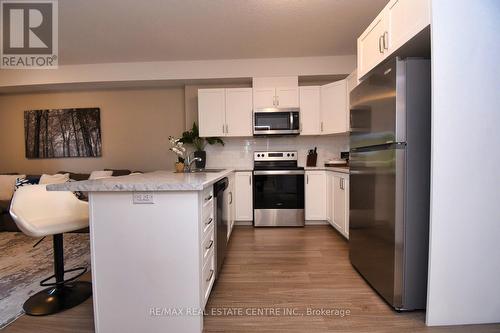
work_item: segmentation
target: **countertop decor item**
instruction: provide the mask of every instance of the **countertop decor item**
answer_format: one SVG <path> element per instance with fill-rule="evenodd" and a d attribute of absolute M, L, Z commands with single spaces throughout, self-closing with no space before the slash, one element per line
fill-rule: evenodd
<path fill-rule="evenodd" d="M 169 140 L 171 147 L 168 149 L 173 152 L 177 155 L 177 161 L 175 164 L 175 168 L 176 172 L 184 172 L 184 162 L 187 156 L 187 152 L 185 147 L 183 145 L 183 141 L 182 143 L 181 138 L 175 138 L 171 136 L 170 135 Z"/>
<path fill-rule="evenodd" d="M 213 137 L 203 138 L 199 136 L 199 130 L 196 122 L 194 122 L 191 130 L 183 132 L 180 142 L 191 145 L 195 148 L 194 155 L 195 158 L 201 158 L 195 161 L 195 165 L 197 169 L 204 169 L 206 165 L 206 151 L 204 150 L 207 144 L 213 145 L 214 144 L 218 144 L 225 145 L 222 139 L 218 137 Z"/>
<path fill-rule="evenodd" d="M 347 161 L 343 159 L 330 159 L 332 160 L 325 161 L 324 165 L 326 166 L 324 167 L 347 167 L 348 165 Z"/>
<path fill-rule="evenodd" d="M 178 162 L 175 163 L 175 170 L 177 173 L 181 173 L 184 172 L 184 168 L 185 166 L 183 162 L 178 161 Z"/>

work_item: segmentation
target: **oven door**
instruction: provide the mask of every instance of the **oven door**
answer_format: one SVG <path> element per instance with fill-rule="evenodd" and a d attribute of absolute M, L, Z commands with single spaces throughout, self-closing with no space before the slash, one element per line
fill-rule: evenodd
<path fill-rule="evenodd" d="M 256 170 L 254 173 L 254 226 L 304 226 L 304 170 Z"/>
<path fill-rule="evenodd" d="M 290 110 L 282 109 L 262 109 L 254 112 L 254 135 L 283 135 L 298 134 L 300 133 L 299 126 L 299 113 L 297 109 Z"/>

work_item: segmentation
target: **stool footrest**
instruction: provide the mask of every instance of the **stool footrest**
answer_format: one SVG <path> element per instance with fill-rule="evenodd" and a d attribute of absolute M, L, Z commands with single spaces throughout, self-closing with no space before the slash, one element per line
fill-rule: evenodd
<path fill-rule="evenodd" d="M 67 270 L 64 271 L 64 274 L 73 272 L 77 271 L 81 272 L 72 277 L 59 282 L 46 282 L 48 281 L 55 278 L 55 274 L 52 275 L 45 279 L 40 282 L 40 286 L 57 286 L 64 285 L 64 284 L 75 280 L 87 272 L 87 267 L 78 267 Z"/>

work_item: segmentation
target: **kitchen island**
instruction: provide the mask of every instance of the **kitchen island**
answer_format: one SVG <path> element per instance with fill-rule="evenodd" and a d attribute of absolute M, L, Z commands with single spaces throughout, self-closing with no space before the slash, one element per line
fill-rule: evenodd
<path fill-rule="evenodd" d="M 232 174 L 233 170 L 228 169 L 216 172 L 179 174 L 168 171 L 159 171 L 150 173 L 52 185 L 47 186 L 48 191 L 80 191 L 89 193 L 89 204 L 93 298 L 95 328 L 97 333 L 119 332 L 203 332 L 203 311 L 215 279 L 215 235 L 214 228 L 215 220 L 213 184 Z"/>

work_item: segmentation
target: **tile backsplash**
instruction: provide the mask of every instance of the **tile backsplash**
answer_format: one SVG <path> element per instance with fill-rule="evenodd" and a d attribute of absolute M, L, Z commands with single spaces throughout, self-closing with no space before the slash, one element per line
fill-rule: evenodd
<path fill-rule="evenodd" d="M 340 158 L 340 151 L 348 151 L 349 143 L 349 135 L 337 135 L 333 136 L 305 136 L 283 137 L 275 137 L 223 138 L 225 146 L 218 145 L 214 146 L 208 145 L 205 150 L 207 151 L 207 168 L 214 168 L 230 167 L 238 169 L 253 169 L 253 151 L 297 151 L 299 159 L 298 162 L 299 166 L 305 166 L 308 150 L 317 147 L 318 151 L 318 155 L 317 166 L 323 166 L 325 160 L 333 158 Z"/>

